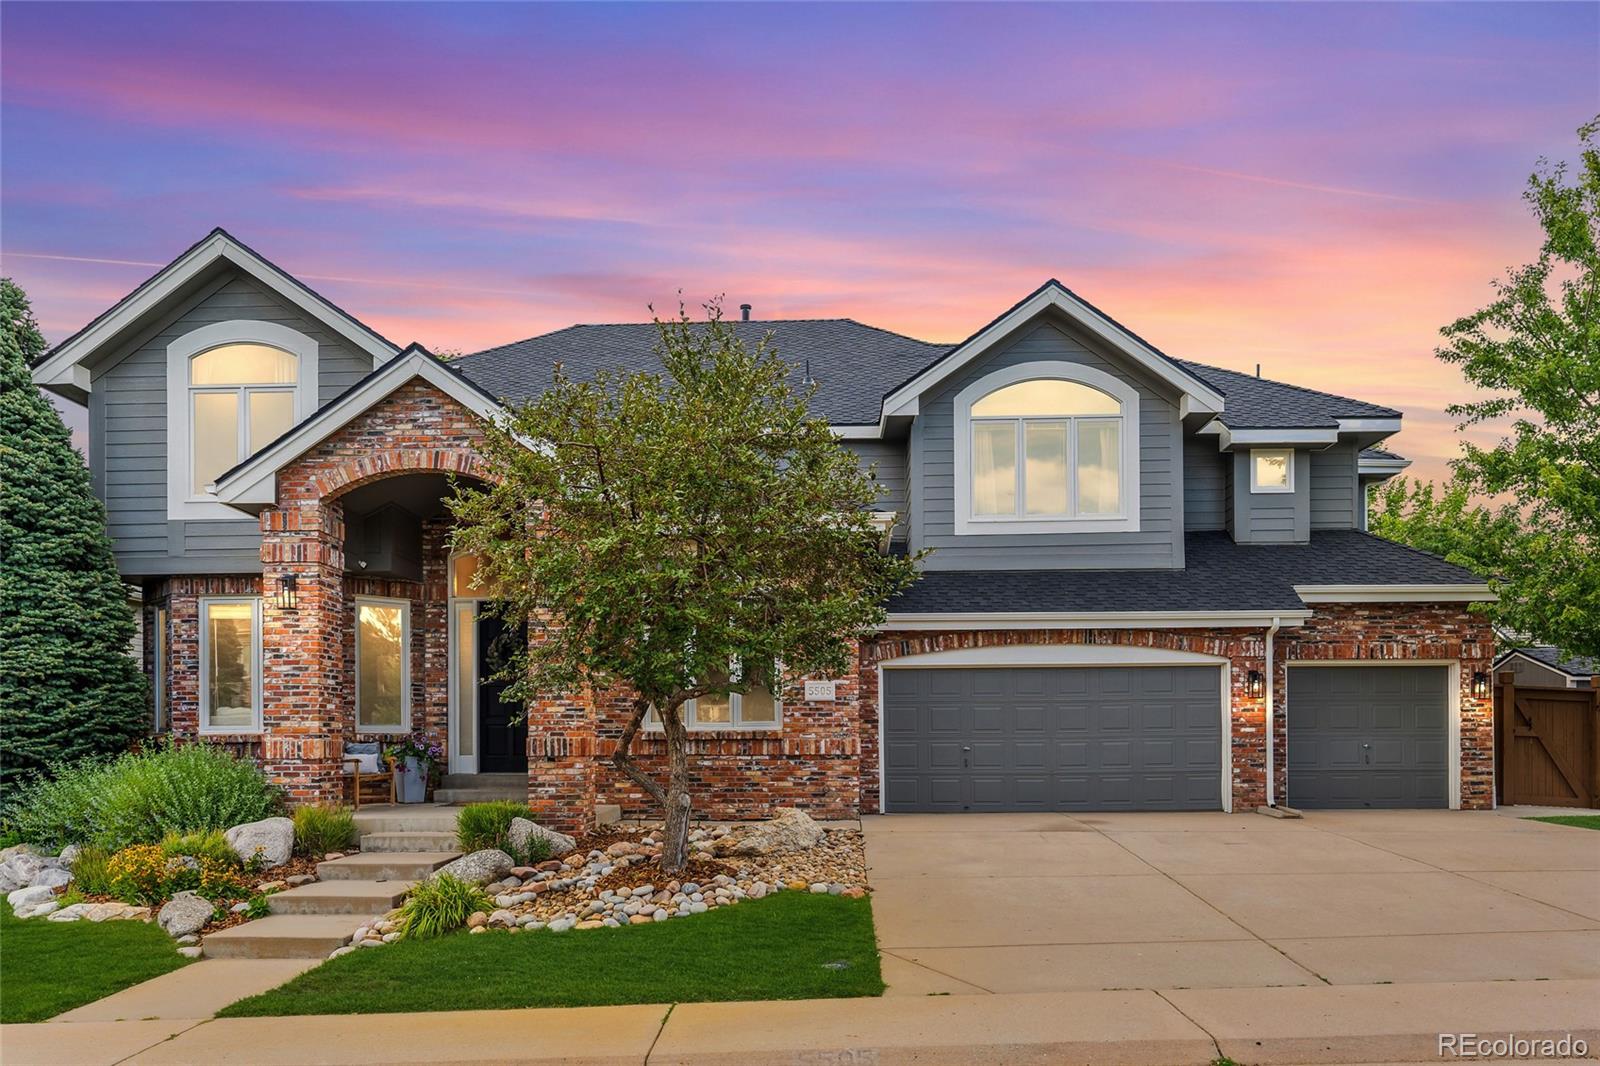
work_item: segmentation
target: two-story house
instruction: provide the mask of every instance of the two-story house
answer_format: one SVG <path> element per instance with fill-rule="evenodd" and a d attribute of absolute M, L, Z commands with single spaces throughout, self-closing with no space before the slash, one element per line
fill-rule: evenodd
<path fill-rule="evenodd" d="M 856 672 L 692 705 L 701 812 L 720 818 L 756 817 L 787 804 L 832 817 L 884 811 L 1244 810 L 1256 807 L 1485 807 L 1492 804 L 1491 629 L 1468 605 L 1489 592 L 1474 574 L 1363 532 L 1366 488 L 1406 465 L 1377 446 L 1401 428 L 1397 410 L 1169 357 L 1053 280 L 956 345 L 932 344 L 842 319 L 737 322 L 751 336 L 770 332 L 782 357 L 819 384 L 814 405 L 877 477 L 893 539 L 911 550 L 930 548 L 920 581 L 890 604 L 888 625 L 861 642 Z M 339 794 L 344 743 L 422 729 L 446 750 L 451 775 L 525 775 L 530 803 L 556 824 L 582 824 L 600 803 L 643 811 L 643 797 L 605 762 L 623 725 L 619 694 L 568 692 L 525 708 L 508 706 L 491 674 L 501 624 L 481 607 L 494 592 L 471 581 L 475 559 L 448 554 L 450 476 L 481 479 L 480 420 L 544 388 L 557 362 L 574 374 L 654 364 L 651 324 L 575 326 L 443 363 L 416 345 L 402 350 L 219 229 L 39 361 L 35 381 L 90 408 L 90 463 L 125 579 L 142 586 L 155 727 L 247 751 L 298 800 Z M 641 737 L 646 760 L 663 757 L 660 737 Z"/>

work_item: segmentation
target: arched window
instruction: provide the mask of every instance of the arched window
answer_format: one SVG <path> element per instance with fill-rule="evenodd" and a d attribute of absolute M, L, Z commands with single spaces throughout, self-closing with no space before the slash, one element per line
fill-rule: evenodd
<path fill-rule="evenodd" d="M 958 490 L 958 532 L 1031 532 L 1136 528 L 1135 497 L 1137 489 L 1137 393 L 1128 385 L 1089 367 L 1054 364 L 1008 368 L 970 386 L 956 398 Z"/>
<path fill-rule="evenodd" d="M 281 349 L 253 342 L 222 345 L 194 355 L 189 362 L 189 389 L 192 436 L 191 458 L 192 492 L 200 496 L 214 479 L 292 427 L 295 421 L 295 397 L 299 374 L 297 356 Z"/>
<path fill-rule="evenodd" d="M 178 337 L 167 346 L 168 518 L 243 520 L 243 514 L 207 495 L 207 485 L 312 414 L 316 407 L 318 374 L 318 342 L 277 322 L 234 320 L 203 326 Z"/>

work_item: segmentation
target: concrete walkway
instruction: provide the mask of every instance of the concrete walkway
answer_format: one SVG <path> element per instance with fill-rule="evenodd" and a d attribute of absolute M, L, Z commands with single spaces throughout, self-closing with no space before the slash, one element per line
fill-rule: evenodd
<path fill-rule="evenodd" d="M 0 1027 L 0 1055 L 8 1066 L 147 1064 L 238 1064 L 242 1066 L 561 1063 L 743 1066 L 754 1063 L 916 1063 L 921 1066 L 991 1063 L 1189 1064 L 1206 1066 L 1222 1055 L 1243 1063 L 1438 1062 L 1439 1032 L 1557 1039 L 1570 1034 L 1600 1048 L 1600 980 L 1330 987 L 1099 991 L 753 1003 L 724 1003 L 199 1021 L 57 1022 Z"/>
<path fill-rule="evenodd" d="M 878 936 L 891 995 L 1022 993 L 1088 990 L 1600 979 L 1600 832 L 1536 823 L 1494 812 L 1312 812 L 1299 821 L 1217 813 L 1054 815 L 892 815 L 863 819 Z"/>

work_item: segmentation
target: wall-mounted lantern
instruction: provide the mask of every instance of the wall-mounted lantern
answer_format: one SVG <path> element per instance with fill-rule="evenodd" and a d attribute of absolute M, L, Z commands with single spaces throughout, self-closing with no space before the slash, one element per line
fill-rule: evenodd
<path fill-rule="evenodd" d="M 1252 698 L 1261 698 L 1264 694 L 1264 676 L 1260 671 L 1252 670 L 1248 672 L 1247 683 L 1247 693 Z"/>
<path fill-rule="evenodd" d="M 293 611 L 297 609 L 297 577 L 293 574 L 285 574 L 279 580 L 279 588 L 276 600 L 276 605 L 280 610 Z"/>
<path fill-rule="evenodd" d="M 1471 695 L 1475 698 L 1483 698 L 1487 696 L 1489 691 L 1489 675 L 1483 671 L 1478 671 L 1473 673 L 1471 684 Z"/>

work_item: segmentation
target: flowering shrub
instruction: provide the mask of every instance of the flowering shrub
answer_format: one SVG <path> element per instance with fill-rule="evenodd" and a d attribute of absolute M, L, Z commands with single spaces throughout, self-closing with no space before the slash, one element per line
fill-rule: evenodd
<path fill-rule="evenodd" d="M 174 877 L 168 866 L 169 858 L 159 845 L 135 845 L 122 849 L 110 857 L 107 868 L 112 893 L 125 902 L 132 904 L 157 905 L 171 896 L 170 884 Z"/>

